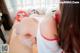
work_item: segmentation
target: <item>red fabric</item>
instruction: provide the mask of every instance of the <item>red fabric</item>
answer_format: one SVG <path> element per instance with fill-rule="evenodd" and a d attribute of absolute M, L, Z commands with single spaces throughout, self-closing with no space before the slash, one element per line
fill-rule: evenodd
<path fill-rule="evenodd" d="M 59 41 L 61 40 L 57 37 L 52 39 L 48 38 L 43 35 L 42 36 L 43 38 L 49 41 L 55 41 L 55 40 Z"/>
<path fill-rule="evenodd" d="M 21 10 L 17 12 L 16 16 L 16 20 L 19 21 L 20 21 L 19 17 L 20 18 L 19 14 L 23 14 L 24 13 L 24 17 L 28 17 L 29 16 L 28 13 L 25 12 L 26 11 Z"/>
<path fill-rule="evenodd" d="M 59 24 L 61 15 L 60 11 L 58 11 L 60 10 L 56 11 L 55 16 L 56 23 Z"/>

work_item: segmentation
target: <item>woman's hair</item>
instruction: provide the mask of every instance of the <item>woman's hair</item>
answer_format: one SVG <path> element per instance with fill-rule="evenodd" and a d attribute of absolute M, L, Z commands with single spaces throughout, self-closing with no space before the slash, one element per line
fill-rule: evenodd
<path fill-rule="evenodd" d="M 6 5 L 4 0 L 0 0 L 0 11 L 2 14 L 1 19 L 2 23 L 0 24 L 3 24 L 5 30 L 10 30 L 11 29 L 13 24 L 10 17 L 9 12 Z"/>
<path fill-rule="evenodd" d="M 79 4 L 63 4 L 63 10 L 62 10 L 61 21 L 59 26 L 60 28 L 59 29 L 60 29 L 60 38 L 61 38 L 61 42 L 60 41 L 61 45 L 65 53 L 74 53 L 77 52 L 77 53 L 80 53 L 80 3 Z M 69 0 L 66 0 L 66 1 L 69 1 Z M 71 0 L 70 1 L 71 1 Z"/>

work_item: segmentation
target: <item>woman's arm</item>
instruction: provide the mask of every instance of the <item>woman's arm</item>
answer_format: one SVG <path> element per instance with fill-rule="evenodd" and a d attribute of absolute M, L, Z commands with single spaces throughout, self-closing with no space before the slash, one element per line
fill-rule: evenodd
<path fill-rule="evenodd" d="M 38 49 L 39 53 L 62 53 L 63 52 L 61 48 L 59 47 L 58 42 L 59 38 L 58 37 L 57 29 L 55 20 L 52 18 L 50 18 L 47 20 L 48 19 L 44 20 L 45 21 L 41 24 L 40 31 L 41 29 L 41 33 L 39 34 L 42 34 L 38 36 L 37 41 L 38 45 Z"/>
<path fill-rule="evenodd" d="M 47 38 L 52 39 L 53 39 L 58 35 L 57 30 L 56 22 L 54 18 L 49 18 L 48 20 L 44 20 L 44 21 L 41 25 L 41 34 Z"/>

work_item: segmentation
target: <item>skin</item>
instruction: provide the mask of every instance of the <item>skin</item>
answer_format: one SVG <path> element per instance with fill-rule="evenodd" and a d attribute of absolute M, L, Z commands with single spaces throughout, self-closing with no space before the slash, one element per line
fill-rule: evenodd
<path fill-rule="evenodd" d="M 9 49 L 10 47 L 9 53 L 32 53 L 32 48 L 28 47 L 29 46 L 23 45 L 20 41 L 20 39 L 23 38 L 29 39 L 33 42 L 31 43 L 34 43 L 34 39 L 33 41 L 34 37 L 33 35 L 35 35 L 37 24 L 37 22 L 32 19 L 26 18 L 28 19 L 24 18 L 24 20 L 23 18 L 20 25 L 22 25 L 22 28 L 19 29 L 23 31 L 21 32 L 25 32 L 24 33 L 16 34 L 16 30 L 15 27 L 12 33 L 11 38 L 9 45 Z M 23 29 L 23 27 L 25 27 L 24 30 Z M 32 34 L 27 34 L 30 33 Z M 18 27 L 20 27 L 19 25 Z M 14 22 L 14 24 L 15 24 L 15 23 Z M 27 23 L 29 24 L 26 24 Z M 26 28 L 26 26 L 27 26 L 27 27 Z"/>
<path fill-rule="evenodd" d="M 9 45 L 10 48 L 9 53 L 32 53 L 35 51 L 32 51 L 32 48 L 29 48 L 29 47 L 22 44 L 21 45 L 20 39 L 24 38 L 29 39 L 32 41 L 32 45 L 34 45 L 33 47 L 36 48 L 34 47 L 35 45 L 36 47 L 36 42 L 34 34 L 35 35 L 36 35 L 38 23 L 35 19 L 29 18 L 25 18 L 21 20 L 21 24 L 20 24 L 22 28 L 19 29 L 21 30 L 20 34 L 16 34 L 16 30 L 13 30 L 13 32 L 11 36 L 11 39 Z M 41 24 L 40 28 L 41 30 L 41 34 L 45 36 L 47 38 L 52 39 L 56 37 L 57 36 L 56 23 L 54 19 L 52 18 L 51 18 L 44 20 Z M 14 24 L 15 24 L 15 23 L 14 22 Z M 29 35 L 29 33 L 30 33 L 30 34 Z M 17 36 L 14 36 L 15 35 Z M 23 51 L 24 51 L 25 52 L 23 52 Z"/>
<path fill-rule="evenodd" d="M 41 25 L 41 31 L 42 35 L 46 37 L 47 38 L 52 39 L 56 37 L 57 35 L 57 31 L 55 19 L 51 18 L 47 19 L 49 20 L 44 20 L 44 21 Z"/>

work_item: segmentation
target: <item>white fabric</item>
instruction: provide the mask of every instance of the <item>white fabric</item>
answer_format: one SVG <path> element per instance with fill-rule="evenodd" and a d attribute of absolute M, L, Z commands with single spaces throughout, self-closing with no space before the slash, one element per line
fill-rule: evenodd
<path fill-rule="evenodd" d="M 44 39 L 43 40 L 43 36 L 42 38 L 40 34 L 38 34 L 37 37 L 37 41 L 38 53 L 62 53 L 62 51 L 59 47 L 57 41 L 48 41 Z"/>

